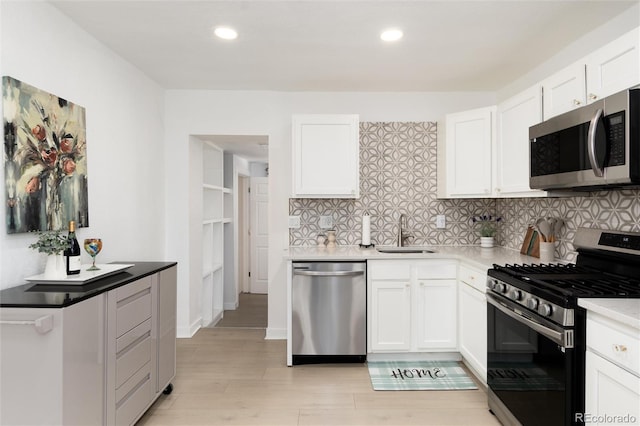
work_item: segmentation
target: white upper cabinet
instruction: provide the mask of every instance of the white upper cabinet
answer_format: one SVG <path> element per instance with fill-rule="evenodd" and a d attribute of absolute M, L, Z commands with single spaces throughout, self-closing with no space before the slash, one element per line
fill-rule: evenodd
<path fill-rule="evenodd" d="M 585 80 L 585 68 L 584 63 L 580 62 L 566 68 L 545 79 L 542 83 L 544 94 L 544 119 L 558 115 L 586 104 Z"/>
<path fill-rule="evenodd" d="M 587 57 L 586 66 L 586 76 L 587 102 L 592 102 L 636 85 L 640 83 L 640 28 L 637 28 L 597 50 Z"/>
<path fill-rule="evenodd" d="M 292 156 L 293 172 L 292 198 L 359 198 L 359 115 L 294 115 L 292 119 L 293 127 Z"/>
<path fill-rule="evenodd" d="M 529 127 L 542 122 L 542 87 L 538 84 L 499 104 L 497 110 L 497 133 L 495 154 L 495 191 L 498 196 L 527 197 L 547 195 L 545 191 L 533 190 L 529 188 Z"/>
<path fill-rule="evenodd" d="M 543 81 L 544 109 L 544 116 L 545 120 L 636 85 L 640 84 L 640 29 L 636 28 L 617 39 L 611 42 L 570 66 L 556 73 Z"/>
<path fill-rule="evenodd" d="M 494 136 L 496 106 L 491 106 L 447 115 L 444 135 L 440 133 L 439 158 L 438 168 L 440 172 L 438 176 L 438 196 L 445 198 L 475 198 L 492 196 L 492 148 Z"/>

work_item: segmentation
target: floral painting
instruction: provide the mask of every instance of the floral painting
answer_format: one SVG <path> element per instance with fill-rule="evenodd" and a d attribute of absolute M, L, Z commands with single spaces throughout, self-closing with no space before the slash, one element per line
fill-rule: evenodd
<path fill-rule="evenodd" d="M 75 220 L 78 227 L 88 227 L 88 211 L 85 109 L 57 96 L 38 89 L 6 75 L 3 80 L 4 146 L 5 159 L 6 219 L 7 233 L 66 229 L 70 220 Z"/>

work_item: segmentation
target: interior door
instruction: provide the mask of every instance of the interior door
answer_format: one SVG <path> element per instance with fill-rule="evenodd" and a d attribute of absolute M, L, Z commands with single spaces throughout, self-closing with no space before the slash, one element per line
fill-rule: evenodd
<path fill-rule="evenodd" d="M 264 294 L 268 293 L 268 177 L 252 177 L 250 184 L 250 249 L 251 253 L 250 268 L 250 292 Z"/>

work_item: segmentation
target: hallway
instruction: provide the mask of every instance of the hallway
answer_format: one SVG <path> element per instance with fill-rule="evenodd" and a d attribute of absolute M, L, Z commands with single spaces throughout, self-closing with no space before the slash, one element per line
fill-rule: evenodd
<path fill-rule="evenodd" d="M 239 307 L 235 310 L 225 310 L 223 319 L 216 324 L 214 328 L 267 328 L 267 304 L 268 294 L 239 293 Z"/>

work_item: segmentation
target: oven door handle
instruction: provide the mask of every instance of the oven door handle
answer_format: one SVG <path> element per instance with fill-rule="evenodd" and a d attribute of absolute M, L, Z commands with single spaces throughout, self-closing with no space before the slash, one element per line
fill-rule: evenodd
<path fill-rule="evenodd" d="M 487 296 L 487 301 L 492 305 L 509 317 L 529 327 L 535 331 L 550 339 L 550 340 L 564 348 L 573 348 L 572 335 L 571 331 L 560 332 L 552 329 L 529 318 L 518 314 L 508 307 L 496 300 L 492 294 L 488 293 Z"/>

